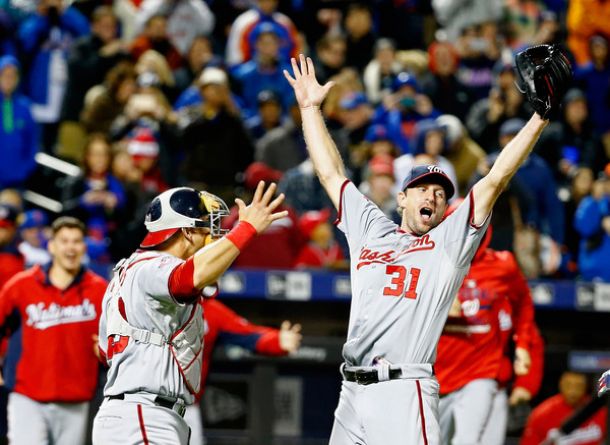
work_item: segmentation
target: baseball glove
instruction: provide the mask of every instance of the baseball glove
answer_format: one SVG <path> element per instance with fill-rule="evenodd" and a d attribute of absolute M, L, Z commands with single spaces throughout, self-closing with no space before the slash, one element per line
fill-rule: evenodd
<path fill-rule="evenodd" d="M 539 45 L 528 48 L 516 55 L 516 67 L 521 86 L 520 91 L 526 95 L 528 101 L 537 113 L 544 118 L 552 111 L 557 109 L 572 79 L 572 71 L 570 63 L 558 47 L 553 45 Z"/>

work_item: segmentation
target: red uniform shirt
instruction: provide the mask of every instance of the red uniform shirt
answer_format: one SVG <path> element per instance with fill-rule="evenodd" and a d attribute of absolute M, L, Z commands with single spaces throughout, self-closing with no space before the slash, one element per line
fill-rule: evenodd
<path fill-rule="evenodd" d="M 5 251 L 0 253 L 0 288 L 16 274 L 24 270 L 24 259 L 17 251 L 13 252 Z"/>
<path fill-rule="evenodd" d="M 97 385 L 98 361 L 94 353 L 94 342 L 92 336 L 97 333 L 103 295 L 106 288 L 106 281 L 92 272 L 83 270 L 69 287 L 63 291 L 53 286 L 49 281 L 46 271 L 38 265 L 14 276 L 0 292 L 0 335 L 12 334 L 20 325 L 22 350 L 16 366 L 15 385 L 13 390 L 39 402 L 80 402 L 90 400 L 93 396 Z"/>
<path fill-rule="evenodd" d="M 440 393 L 445 394 L 455 391 L 475 379 L 488 378 L 495 379 L 499 373 L 504 347 L 504 343 L 500 331 L 499 313 L 505 300 L 509 301 L 515 315 L 515 326 L 519 333 L 518 345 L 529 348 L 531 331 L 533 324 L 533 307 L 527 283 L 511 253 L 507 252 L 497 252 L 487 248 L 476 256 L 458 294 L 462 309 L 462 317 L 449 318 L 438 344 L 435 371 L 440 384 Z"/>
<path fill-rule="evenodd" d="M 546 439 L 549 430 L 560 427 L 563 421 L 569 416 L 574 413 L 577 408 L 569 406 L 561 395 L 557 394 L 543 402 L 533 410 L 529 418 L 519 445 L 538 445 Z M 601 444 L 606 432 L 606 427 L 605 423 L 607 414 L 607 409 L 603 408 L 569 435 L 564 437 L 561 443 L 573 445 L 594 445 Z M 588 400 L 584 399 L 583 404 Z"/>
<path fill-rule="evenodd" d="M 202 298 L 201 302 L 203 309 L 203 314 L 206 324 L 204 340 L 204 355 L 203 360 L 201 389 L 197 397 L 198 401 L 203 394 L 214 347 L 219 343 L 232 344 L 241 346 L 251 351 L 266 355 L 274 355 L 278 356 L 287 354 L 284 350 L 280 348 L 279 339 L 279 330 L 253 324 L 237 314 L 215 298 Z"/>
<path fill-rule="evenodd" d="M 344 258 L 342 251 L 338 243 L 334 242 L 326 249 L 323 249 L 313 243 L 309 243 L 302 248 L 295 262 L 295 267 L 306 267 L 320 268 L 327 267 L 336 262 L 343 260 Z"/>

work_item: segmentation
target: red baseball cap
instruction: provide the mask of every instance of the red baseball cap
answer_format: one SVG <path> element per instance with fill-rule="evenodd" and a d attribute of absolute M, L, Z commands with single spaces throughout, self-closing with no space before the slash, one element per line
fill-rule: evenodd
<path fill-rule="evenodd" d="M 330 215 L 330 209 L 324 209 L 319 211 L 309 211 L 304 213 L 300 218 L 298 222 L 299 229 L 305 237 L 310 238 L 311 234 L 315 229 L 319 225 L 324 222 L 328 222 Z"/>
<path fill-rule="evenodd" d="M 372 174 L 379 175 L 386 175 L 394 178 L 394 164 L 393 166 L 394 159 L 392 156 L 385 154 L 379 154 L 370 159 L 368 166 L 369 170 Z"/>

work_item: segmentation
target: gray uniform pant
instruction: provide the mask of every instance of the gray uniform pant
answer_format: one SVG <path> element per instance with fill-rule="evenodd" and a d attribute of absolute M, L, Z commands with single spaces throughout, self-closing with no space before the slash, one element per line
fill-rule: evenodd
<path fill-rule="evenodd" d="M 10 443 L 14 445 L 44 445 L 48 444 L 59 445 L 77 445 L 85 443 L 89 406 L 89 402 L 77 403 L 41 403 L 21 394 L 13 392 L 9 395 L 7 407 L 8 423 L 8 438 Z"/>
<path fill-rule="evenodd" d="M 503 445 L 505 442 L 508 417 L 508 396 L 505 388 L 501 388 L 497 390 L 493 399 L 489 420 L 483 433 L 481 443 L 488 445 Z"/>
<path fill-rule="evenodd" d="M 478 379 L 470 382 L 463 387 L 441 398 L 439 402 L 439 419 L 443 445 L 470 445 L 489 444 L 481 439 L 488 422 L 497 389 L 497 382 L 493 379 Z"/>
<path fill-rule="evenodd" d="M 435 378 L 422 378 L 420 379 L 396 379 L 368 385 L 361 385 L 355 382 L 343 381 L 339 403 L 335 413 L 335 419 L 330 439 L 330 445 L 438 445 L 440 441 L 440 433 L 438 423 L 438 383 Z"/>
<path fill-rule="evenodd" d="M 189 445 L 205 445 L 206 441 L 204 435 L 204 433 L 201 415 L 201 409 L 199 404 L 195 402 L 195 404 L 187 406 L 184 418 L 191 430 L 191 436 Z"/>
<path fill-rule="evenodd" d="M 92 438 L 93 445 L 114 445 L 118 443 L 123 445 L 160 444 L 187 445 L 189 440 L 189 427 L 181 416 L 173 410 L 153 404 L 154 395 L 131 394 L 126 400 L 111 399 L 105 398 L 94 420 Z"/>

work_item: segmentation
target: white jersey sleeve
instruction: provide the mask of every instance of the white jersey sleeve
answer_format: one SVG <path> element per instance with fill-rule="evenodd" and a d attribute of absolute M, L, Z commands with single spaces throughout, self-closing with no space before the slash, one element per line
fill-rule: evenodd
<path fill-rule="evenodd" d="M 490 222 L 490 215 L 488 215 L 484 222 L 479 226 L 473 225 L 475 199 L 471 190 L 464 200 L 454 212 L 445 219 L 437 228 L 441 235 L 444 247 L 447 254 L 457 267 L 463 267 L 468 266 L 471 261 Z"/>
<path fill-rule="evenodd" d="M 361 193 L 351 181 L 346 180 L 341 189 L 337 221 L 337 225 L 340 230 L 345 233 L 351 252 L 355 251 L 372 239 L 376 239 L 396 230 L 397 225 L 387 218 L 383 212 L 377 206 Z"/>
<path fill-rule="evenodd" d="M 143 292 L 147 295 L 157 300 L 179 304 L 173 297 L 170 292 L 169 283 L 171 275 L 175 268 L 185 262 L 182 259 L 168 255 L 163 256 L 150 261 L 144 261 L 138 271 L 138 284 Z"/>

